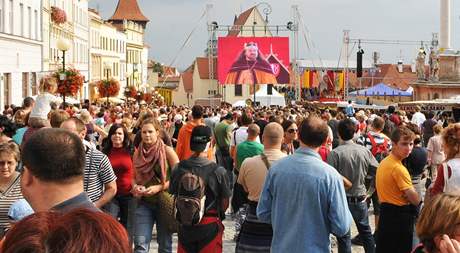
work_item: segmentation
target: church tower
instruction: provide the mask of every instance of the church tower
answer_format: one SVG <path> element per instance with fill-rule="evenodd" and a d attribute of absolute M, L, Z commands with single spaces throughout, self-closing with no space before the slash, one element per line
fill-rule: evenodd
<path fill-rule="evenodd" d="M 149 20 L 142 12 L 138 4 L 137 0 L 119 0 L 118 4 L 114 13 L 108 21 L 120 31 L 126 34 L 127 41 L 126 46 L 126 62 L 123 64 L 126 75 L 126 86 L 134 86 L 139 91 L 146 91 L 147 76 L 148 54 L 148 47 L 145 43 L 145 32 L 146 26 Z"/>

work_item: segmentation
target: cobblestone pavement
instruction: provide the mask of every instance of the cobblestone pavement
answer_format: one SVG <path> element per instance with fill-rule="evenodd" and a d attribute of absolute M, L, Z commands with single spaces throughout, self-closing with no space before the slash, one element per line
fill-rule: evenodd
<path fill-rule="evenodd" d="M 225 253 L 235 253 L 235 243 L 233 240 L 235 234 L 234 223 L 230 216 L 224 221 L 225 231 L 223 241 L 224 250 L 222 251 Z M 361 246 L 352 245 L 352 253 L 364 253 L 363 247 Z M 158 246 L 154 237 L 151 246 L 151 252 L 157 252 Z M 177 252 L 177 235 L 174 235 L 173 240 L 173 252 Z M 372 211 L 370 211 L 369 221 L 370 221 L 372 228 L 374 228 L 374 216 L 372 215 Z M 352 233 L 352 237 L 358 234 L 356 227 L 353 222 Z M 333 244 L 333 251 L 331 252 L 337 253 L 337 248 L 334 241 Z M 332 237 L 333 241 L 336 239 Z"/>

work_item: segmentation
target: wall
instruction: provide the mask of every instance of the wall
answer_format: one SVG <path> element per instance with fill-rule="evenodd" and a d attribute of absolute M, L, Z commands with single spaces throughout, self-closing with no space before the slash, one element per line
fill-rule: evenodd
<path fill-rule="evenodd" d="M 183 79 L 181 76 L 178 87 L 177 89 L 172 91 L 172 101 L 175 105 L 193 105 L 191 97 L 188 101 L 187 96 L 192 96 L 192 94 L 187 95 L 189 94 L 185 91 L 184 86 Z"/>
<path fill-rule="evenodd" d="M 37 75 L 42 71 L 42 43 L 41 16 L 41 1 L 33 0 L 14 1 L 4 0 L 0 0 L 0 98 L 0 105 L 2 109 L 6 102 L 17 105 L 21 105 L 23 97 L 36 94 Z M 11 75 L 10 89 L 6 91 L 6 75 Z M 23 73 L 28 73 L 25 80 L 23 80 Z M 23 92 L 23 81 L 25 85 Z"/>

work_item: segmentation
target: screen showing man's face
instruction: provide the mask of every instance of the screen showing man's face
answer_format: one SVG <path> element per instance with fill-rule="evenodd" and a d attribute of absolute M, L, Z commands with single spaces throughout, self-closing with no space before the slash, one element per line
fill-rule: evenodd
<path fill-rule="evenodd" d="M 253 47 L 248 47 L 245 52 L 246 60 L 251 61 L 255 61 L 258 55 L 258 53 L 257 48 Z"/>

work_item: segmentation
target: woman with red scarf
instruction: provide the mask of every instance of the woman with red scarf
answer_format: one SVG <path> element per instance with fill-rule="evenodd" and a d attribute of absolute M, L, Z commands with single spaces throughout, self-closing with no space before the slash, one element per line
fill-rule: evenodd
<path fill-rule="evenodd" d="M 139 204 L 135 213 L 136 218 L 134 236 L 134 253 L 140 253 L 149 252 L 150 240 L 151 242 L 153 225 L 157 222 L 157 241 L 159 245 L 159 252 L 172 252 L 172 234 L 159 218 L 159 194 L 167 194 L 162 191 L 166 191 L 169 187 L 169 178 L 171 173 L 171 169 L 179 162 L 177 155 L 171 147 L 165 145 L 158 135 L 160 128 L 158 122 L 153 119 L 146 119 L 141 126 L 141 142 L 139 146 L 135 151 L 133 158 L 135 173 L 135 184 L 132 191 L 134 196 L 140 198 Z"/>

